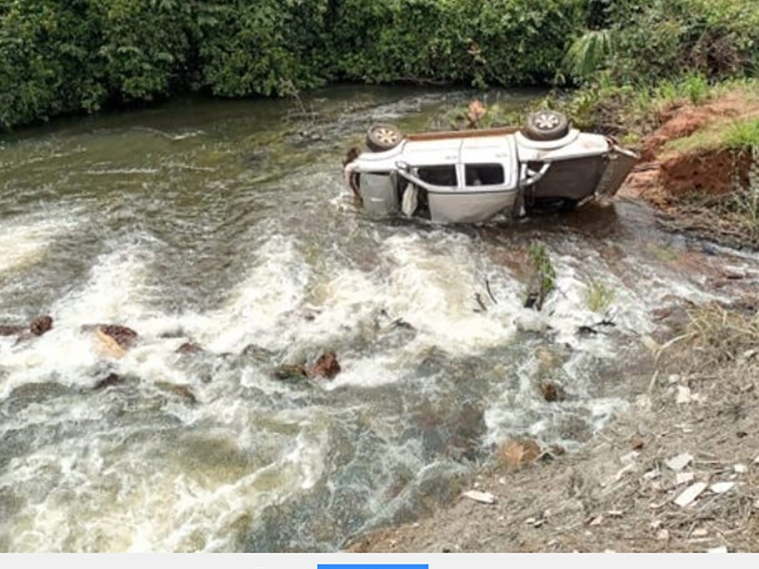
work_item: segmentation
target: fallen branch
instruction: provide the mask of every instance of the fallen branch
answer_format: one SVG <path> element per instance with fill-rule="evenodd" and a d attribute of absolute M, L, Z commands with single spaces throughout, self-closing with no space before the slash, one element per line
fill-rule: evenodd
<path fill-rule="evenodd" d="M 494 303 L 494 304 L 498 304 L 498 303 L 493 294 L 491 289 L 490 284 L 488 279 L 485 279 L 485 281 L 486 289 L 491 299 Z"/>
<path fill-rule="evenodd" d="M 477 302 L 480 308 L 479 309 L 475 309 L 475 312 L 487 312 L 487 308 L 483 302 L 480 293 L 475 293 L 475 299 Z"/>

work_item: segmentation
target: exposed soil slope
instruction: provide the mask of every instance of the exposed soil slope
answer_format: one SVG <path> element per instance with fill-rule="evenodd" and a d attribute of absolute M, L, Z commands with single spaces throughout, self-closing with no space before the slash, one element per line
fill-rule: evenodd
<path fill-rule="evenodd" d="M 655 132 L 642 140 L 640 149 L 642 161 L 618 195 L 630 198 L 643 198 L 658 208 L 673 229 L 693 231 L 698 234 L 730 245 L 756 247 L 759 243 L 759 236 L 749 228 L 741 227 L 743 220 L 730 198 L 735 192 L 749 187 L 752 168 L 756 170 L 759 159 L 751 149 L 725 144 L 731 130 L 739 123 L 759 120 L 759 98 L 738 91 L 717 97 L 702 105 L 676 104 L 661 112 L 659 118 L 661 125 Z"/>

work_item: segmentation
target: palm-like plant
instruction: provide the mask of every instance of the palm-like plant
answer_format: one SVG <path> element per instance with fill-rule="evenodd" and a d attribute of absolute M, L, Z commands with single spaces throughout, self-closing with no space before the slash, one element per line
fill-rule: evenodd
<path fill-rule="evenodd" d="M 598 30 L 589 30 L 575 40 L 567 51 L 564 60 L 565 69 L 576 79 L 581 80 L 587 79 L 604 64 L 613 51 L 612 33 L 608 28 Z"/>

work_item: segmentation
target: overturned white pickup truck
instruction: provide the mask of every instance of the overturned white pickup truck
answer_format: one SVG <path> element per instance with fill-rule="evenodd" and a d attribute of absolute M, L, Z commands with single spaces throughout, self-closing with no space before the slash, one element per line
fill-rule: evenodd
<path fill-rule="evenodd" d="M 367 138 L 368 151 L 349 153 L 344 163 L 346 181 L 369 213 L 383 215 L 402 214 L 425 218 L 442 223 L 474 223 L 487 221 L 501 212 L 520 218 L 537 208 L 553 207 L 571 209 L 600 197 L 615 195 L 637 161 L 637 155 L 618 146 L 606 136 L 581 132 L 571 127 L 563 114 L 546 110 L 530 115 L 524 129 L 506 128 L 404 135 L 394 126 L 381 124 L 370 127 Z"/>

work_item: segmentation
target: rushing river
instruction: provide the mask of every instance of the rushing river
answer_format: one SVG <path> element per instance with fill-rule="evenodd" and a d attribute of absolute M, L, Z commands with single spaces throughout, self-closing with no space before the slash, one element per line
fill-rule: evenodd
<path fill-rule="evenodd" d="M 700 301 L 712 294 L 698 275 L 682 274 L 671 261 L 700 247 L 656 231 L 644 207 L 623 203 L 523 222 L 463 228 L 371 219 L 355 208 L 343 186 L 339 160 L 372 121 L 393 121 L 416 130 L 466 94 L 344 88 L 326 91 L 300 105 L 291 101 L 213 102 L 192 99 L 149 110 L 68 120 L 7 137 L 0 142 L 0 324 L 23 324 L 44 313 L 55 318 L 52 331 L 32 341 L 0 336 L 0 551 L 334 551 L 361 532 L 385 524 L 410 520 L 457 496 L 468 473 L 508 436 L 524 435 L 573 449 L 622 409 L 649 378 L 641 336 L 656 329 L 650 313 L 674 297 Z M 557 272 L 557 287 L 540 314 L 524 308 L 523 252 L 535 241 L 544 243 Z M 333 380 L 301 385 L 274 380 L 270 370 L 279 364 L 312 362 L 325 350 L 335 350 L 343 371 Z M 125 324 L 140 333 L 140 342 L 121 359 L 109 356 L 83 324 Z M 615 325 L 589 335 L 577 331 L 604 318 L 590 310 L 589 293 L 613 289 L 608 308 Z M 537 386 L 547 378 L 562 384 L 570 397 L 564 402 L 546 403 Z M 500 104 L 522 105 L 530 93 L 499 93 Z M 176 348 L 190 340 L 204 347 L 202 354 L 179 355 Z M 99 389 L 94 385 L 114 372 L 124 381 Z M 755 263 L 724 253 L 725 263 Z M 196 401 L 183 392 L 166 385 L 189 387 Z"/>

